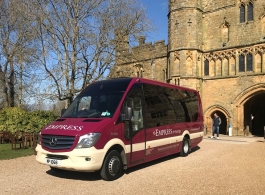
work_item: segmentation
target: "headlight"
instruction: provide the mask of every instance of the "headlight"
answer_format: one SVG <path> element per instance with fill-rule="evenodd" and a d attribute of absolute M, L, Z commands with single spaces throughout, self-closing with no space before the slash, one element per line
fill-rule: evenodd
<path fill-rule="evenodd" d="M 37 142 L 37 144 L 41 145 L 41 132 L 38 132 L 40 133 L 36 136 L 38 137 L 34 137 L 38 140 L 36 140 Z"/>
<path fill-rule="evenodd" d="M 97 141 L 100 136 L 100 133 L 91 133 L 81 136 L 80 137 L 78 143 L 76 147 L 77 149 L 80 148 L 88 148 L 93 146 Z"/>

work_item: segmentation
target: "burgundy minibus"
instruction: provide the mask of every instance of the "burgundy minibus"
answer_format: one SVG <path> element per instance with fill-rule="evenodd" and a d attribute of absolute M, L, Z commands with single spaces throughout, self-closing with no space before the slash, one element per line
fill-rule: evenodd
<path fill-rule="evenodd" d="M 68 170 L 90 172 L 99 171 L 101 176 L 105 180 L 115 180 L 121 176 L 123 170 L 134 166 L 176 153 L 180 153 L 181 156 L 186 156 L 190 153 L 191 149 L 197 146 L 203 139 L 203 118 L 202 105 L 199 93 L 195 90 L 152 80 L 141 78 L 118 78 L 95 82 L 87 86 L 74 100 L 62 116 L 41 130 L 40 135 L 39 143 L 36 148 L 36 160 L 40 163 L 49 165 L 53 171 L 64 170 Z"/>

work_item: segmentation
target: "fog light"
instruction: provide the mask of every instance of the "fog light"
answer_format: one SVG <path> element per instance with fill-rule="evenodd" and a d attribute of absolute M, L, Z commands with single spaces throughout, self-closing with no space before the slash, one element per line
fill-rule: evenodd
<path fill-rule="evenodd" d="M 90 161 L 92 159 L 87 157 L 85 159 L 86 161 Z"/>

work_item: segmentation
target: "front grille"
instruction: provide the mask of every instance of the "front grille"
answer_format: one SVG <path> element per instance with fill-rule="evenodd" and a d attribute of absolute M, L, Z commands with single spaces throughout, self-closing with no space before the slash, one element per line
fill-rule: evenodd
<path fill-rule="evenodd" d="M 54 150 L 70 149 L 72 146 L 75 140 L 75 137 L 73 136 L 68 136 L 50 135 L 41 135 L 41 142 L 44 147 Z"/>
<path fill-rule="evenodd" d="M 68 159 L 68 156 L 64 155 L 59 155 L 47 154 L 47 158 L 61 160 Z"/>

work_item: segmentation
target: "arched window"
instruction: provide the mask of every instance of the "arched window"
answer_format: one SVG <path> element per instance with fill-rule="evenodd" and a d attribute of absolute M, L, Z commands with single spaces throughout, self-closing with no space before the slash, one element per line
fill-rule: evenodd
<path fill-rule="evenodd" d="M 262 34 L 265 35 L 265 17 L 264 17 L 261 19 L 262 23 Z"/>
<path fill-rule="evenodd" d="M 143 70 L 142 69 L 138 71 L 137 72 L 137 77 L 142 78 L 143 76 Z"/>
<path fill-rule="evenodd" d="M 227 26 L 223 26 L 222 29 L 222 41 L 223 43 L 227 43 L 229 38 L 228 36 L 229 30 L 228 32 L 228 27 Z"/>
<path fill-rule="evenodd" d="M 253 3 L 250 2 L 248 5 L 248 21 L 253 21 Z"/>
<path fill-rule="evenodd" d="M 245 21 L 245 6 L 242 4 L 241 3 L 240 10 L 240 23 L 246 22 Z"/>
<path fill-rule="evenodd" d="M 239 58 L 239 72 L 244 72 L 245 70 L 245 59 L 244 55 L 240 55 Z"/>
<path fill-rule="evenodd" d="M 209 61 L 206 59 L 204 62 L 204 76 L 209 76 Z"/>
<path fill-rule="evenodd" d="M 253 70 L 253 66 L 252 68 L 253 64 L 253 58 L 252 54 L 248 54 L 247 57 L 247 71 L 252 71 Z"/>
<path fill-rule="evenodd" d="M 143 76 L 143 71 L 144 73 L 143 66 L 144 65 L 138 64 L 135 65 L 136 70 L 135 73 L 136 71 L 136 76 L 142 78 Z"/>

